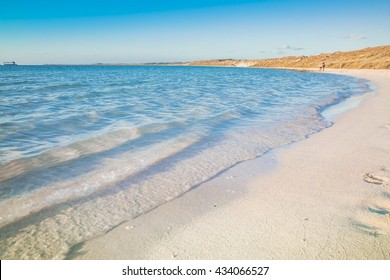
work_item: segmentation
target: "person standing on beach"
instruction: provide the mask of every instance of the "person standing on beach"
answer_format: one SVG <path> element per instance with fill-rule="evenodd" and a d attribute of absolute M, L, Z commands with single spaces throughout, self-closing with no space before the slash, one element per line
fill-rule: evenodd
<path fill-rule="evenodd" d="M 325 62 L 322 62 L 322 66 L 319 68 L 322 69 L 323 72 L 325 69 Z"/>

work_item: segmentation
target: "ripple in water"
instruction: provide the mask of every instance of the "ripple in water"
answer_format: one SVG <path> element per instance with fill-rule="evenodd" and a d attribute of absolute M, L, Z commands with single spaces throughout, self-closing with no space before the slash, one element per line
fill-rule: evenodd
<path fill-rule="evenodd" d="M 363 94 L 369 90 L 366 81 L 334 75 L 264 69 L 172 67 L 22 67 L 0 69 L 0 258 L 5 259 L 63 259 L 72 246 L 109 230 L 118 225 L 179 196 L 223 171 L 240 162 L 258 157 L 271 149 L 299 140 L 330 125 L 320 114 L 326 108 L 356 94 Z"/>

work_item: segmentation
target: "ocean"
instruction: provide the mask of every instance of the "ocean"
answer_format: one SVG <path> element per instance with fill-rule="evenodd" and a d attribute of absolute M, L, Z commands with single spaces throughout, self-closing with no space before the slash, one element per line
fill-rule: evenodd
<path fill-rule="evenodd" d="M 0 67 L 0 259 L 61 259 L 66 257 L 71 248 L 91 238 L 103 234 L 120 224 L 176 198 L 239 163 L 259 157 L 271 150 L 303 139 L 331 125 L 331 121 L 321 114 L 324 110 L 350 97 L 364 94 L 370 90 L 369 82 L 355 78 L 321 73 L 268 69 L 208 67 L 129 66 L 19 66 L 15 67 Z"/>

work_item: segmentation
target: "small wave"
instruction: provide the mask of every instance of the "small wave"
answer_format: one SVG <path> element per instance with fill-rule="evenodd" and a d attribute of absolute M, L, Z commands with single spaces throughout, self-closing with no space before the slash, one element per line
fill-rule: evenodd
<path fill-rule="evenodd" d="M 72 89 L 76 89 L 81 88 L 86 86 L 86 84 L 79 84 L 75 83 L 77 84 L 63 84 L 47 86 L 43 87 L 42 90 L 47 91 L 67 90 Z"/>
<path fill-rule="evenodd" d="M 124 152 L 119 156 L 113 159 L 107 158 L 102 160 L 96 168 L 88 172 L 83 173 L 75 178 L 71 177 L 66 180 L 51 183 L 51 178 L 50 170 L 45 170 L 43 176 L 48 176 L 47 184 L 33 191 L 23 193 L 3 199 L 0 203 L 1 214 L 0 227 L 21 218 L 38 212 L 46 208 L 52 207 L 59 204 L 90 195 L 98 191 L 105 189 L 112 188 L 120 182 L 152 166 L 162 160 L 180 152 L 199 140 L 198 136 L 190 136 L 186 135 L 177 138 L 128 152 Z"/>
<path fill-rule="evenodd" d="M 125 128 L 118 130 L 110 131 L 94 137 L 78 141 L 69 145 L 59 148 L 50 150 L 42 153 L 36 156 L 18 159 L 0 165 L 0 182 L 3 182 L 19 175 L 43 169 L 52 167 L 61 163 L 79 158 L 80 157 L 94 153 L 96 153 L 111 149 L 128 141 L 134 140 L 140 136 L 139 130 L 136 128 Z"/>

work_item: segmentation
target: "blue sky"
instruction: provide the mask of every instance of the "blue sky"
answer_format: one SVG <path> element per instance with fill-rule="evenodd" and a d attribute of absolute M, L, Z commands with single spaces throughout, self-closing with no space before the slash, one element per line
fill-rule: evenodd
<path fill-rule="evenodd" d="M 21 64 L 65 63 L 72 64 L 105 62 L 110 63 L 125 63 L 179 61 L 219 58 L 243 58 L 248 59 L 274 57 L 290 55 L 309 55 L 327 52 L 352 50 L 366 47 L 390 44 L 390 0 L 363 0 L 291 1 L 251 0 L 180 1 L 166 0 L 158 1 L 146 0 L 142 1 L 120 0 L 69 0 L 65 1 L 41 0 L 2 0 L 0 12 L 0 61 L 15 61 Z"/>

